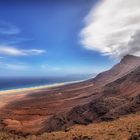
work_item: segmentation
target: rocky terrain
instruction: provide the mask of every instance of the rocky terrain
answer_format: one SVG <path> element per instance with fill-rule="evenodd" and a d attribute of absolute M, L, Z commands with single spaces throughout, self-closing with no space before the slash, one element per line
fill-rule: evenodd
<path fill-rule="evenodd" d="M 77 128 L 75 125 L 79 125 L 80 131 L 84 131 L 83 133 L 90 133 L 90 128 L 94 135 L 95 126 L 99 126 L 101 130 L 98 131 L 105 134 L 104 125 L 101 129 L 102 124 L 106 124 L 106 127 L 114 126 L 115 129 L 113 133 L 115 133 L 116 129 L 119 131 L 117 127 L 115 122 L 120 121 L 119 119 L 123 118 L 124 122 L 126 121 L 125 118 L 129 118 L 129 122 L 132 119 L 135 123 L 140 124 L 139 116 L 140 106 L 140 58 L 135 56 L 127 55 L 121 60 L 119 64 L 115 65 L 112 69 L 102 73 L 98 75 L 94 78 L 86 81 L 67 85 L 63 85 L 58 87 L 40 89 L 24 94 L 19 93 L 14 95 L 8 96 L 1 96 L 0 105 L 1 105 L 0 112 L 0 129 L 2 133 L 6 133 L 17 136 L 21 137 L 29 135 L 42 135 L 47 132 L 50 132 L 49 136 L 58 134 L 58 137 L 53 139 L 59 139 L 59 135 L 62 134 L 65 138 L 72 131 Z M 131 133 L 129 135 L 129 139 L 133 140 L 137 135 Z M 89 138 L 84 139 L 92 139 L 96 138 L 96 136 L 90 134 Z M 85 138 L 75 138 L 75 140 L 81 140 Z M 54 132 L 56 131 L 69 131 L 67 132 Z M 83 126 L 88 124 L 88 127 Z M 127 117 L 123 117 L 123 116 L 129 115 Z M 5 99 L 6 103 L 2 100 Z M 86 128 L 89 130 L 86 132 Z M 51 140 L 51 137 L 47 138 Z M 113 137 L 114 134 L 110 135 Z M 129 130 L 132 132 L 134 130 Z M 103 139 L 97 137 L 101 140 Z M 68 130 L 71 128 L 72 130 Z"/>
<path fill-rule="evenodd" d="M 17 135 L 15 134 L 2 131 L 0 131 L 0 140 L 139 140 L 140 138 L 140 113 L 135 113 L 137 114 L 132 114 L 125 116 L 113 121 L 96 123 L 87 125 L 76 125 L 67 129 L 68 130 L 63 131 L 53 132 L 49 133 L 45 132 L 43 134 L 39 135 L 29 135 L 25 136 Z"/>

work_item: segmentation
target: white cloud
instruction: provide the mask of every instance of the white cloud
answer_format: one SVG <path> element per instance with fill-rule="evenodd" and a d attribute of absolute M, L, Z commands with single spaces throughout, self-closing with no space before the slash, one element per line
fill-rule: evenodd
<path fill-rule="evenodd" d="M 107 55 L 112 56 L 121 57 L 127 54 L 132 54 L 140 56 L 140 0 L 101 0 L 97 5 L 97 6 L 92 9 L 86 18 L 86 24 L 85 28 L 81 31 L 81 43 L 88 49 L 89 49 L 101 52 L 103 55 Z"/>
<path fill-rule="evenodd" d="M 14 25 L 12 24 L 1 20 L 0 23 L 0 34 L 4 34 L 9 35 L 19 34 L 20 33 L 20 29 Z"/>
<path fill-rule="evenodd" d="M 45 70 L 50 71 L 59 71 L 64 70 L 60 67 L 56 66 L 51 66 L 46 64 L 42 64 L 40 67 L 41 69 L 47 71 Z"/>
<path fill-rule="evenodd" d="M 0 45 L 0 55 L 15 56 L 22 56 L 35 55 L 39 55 L 46 52 L 45 50 L 39 49 L 22 49 L 18 47 L 11 46 L 10 44 L 15 44 L 19 43 L 23 41 L 29 41 L 34 39 L 27 39 L 14 36 L 17 35 L 22 31 L 19 28 L 12 24 L 4 21 L 0 20 L 0 35 L 2 35 L 1 39 L 0 40 L 1 44 Z"/>
<path fill-rule="evenodd" d="M 24 64 L 7 64 L 9 63 L 5 64 L 4 65 L 6 69 L 15 70 L 28 70 L 29 68 L 29 66 Z"/>
<path fill-rule="evenodd" d="M 17 56 L 22 56 L 35 55 L 39 55 L 46 52 L 45 50 L 37 49 L 20 49 L 15 47 L 5 46 L 0 46 L 0 54 L 2 55 Z"/>
<path fill-rule="evenodd" d="M 18 70 L 28 70 L 32 68 L 28 65 L 29 64 L 19 62 L 15 62 L 10 59 L 5 59 L 7 58 L 3 59 L 0 59 L 0 69 L 8 70 L 6 69 L 11 70 L 15 70 L 13 71 Z"/>

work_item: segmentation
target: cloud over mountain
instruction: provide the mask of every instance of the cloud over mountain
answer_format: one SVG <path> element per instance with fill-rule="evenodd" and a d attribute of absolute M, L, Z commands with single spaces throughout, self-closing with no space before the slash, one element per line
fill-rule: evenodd
<path fill-rule="evenodd" d="M 81 42 L 86 48 L 97 51 L 101 52 L 104 55 L 114 56 L 117 57 L 121 57 L 127 54 L 131 54 L 135 55 L 140 56 L 140 5 L 140 1 L 138 0 L 129 0 L 131 1 L 125 0 L 101 0 L 97 5 L 97 6 L 92 9 L 86 18 L 86 25 L 82 31 L 81 32 Z"/>

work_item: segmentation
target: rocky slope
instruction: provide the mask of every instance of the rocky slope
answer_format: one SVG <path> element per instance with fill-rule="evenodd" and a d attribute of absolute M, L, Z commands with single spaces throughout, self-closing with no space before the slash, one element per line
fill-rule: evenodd
<path fill-rule="evenodd" d="M 86 125 L 78 125 L 71 127 L 64 132 L 64 131 L 53 132 L 49 133 L 46 132 L 40 135 L 36 135 L 22 136 L 17 135 L 1 131 L 0 132 L 0 140 L 139 140 L 140 138 L 140 113 L 135 113 L 137 114 L 132 114 L 125 116 L 122 117 L 116 120 L 109 122 L 104 122 L 91 124 L 84 126 Z"/>
<path fill-rule="evenodd" d="M 68 127 L 75 124 L 87 124 L 95 122 L 112 120 L 120 117 L 120 116 L 138 112 L 140 111 L 140 66 L 138 66 L 135 70 L 120 78 L 115 81 L 110 83 L 103 87 L 103 88 L 100 94 L 103 95 L 96 99 L 93 99 L 90 103 L 80 106 L 78 106 L 74 108 L 68 112 L 59 114 L 54 116 L 47 121 L 46 126 L 46 130 L 44 131 L 51 131 L 64 130 Z"/>
<path fill-rule="evenodd" d="M 86 125 L 90 123 L 95 123 L 103 121 L 113 120 L 127 114 L 138 112 L 140 111 L 140 58 L 135 56 L 127 55 L 122 59 L 120 63 L 116 65 L 110 70 L 102 73 L 98 75 L 94 78 L 86 81 L 73 84 L 67 85 L 46 89 L 42 89 L 34 91 L 33 92 L 6 104 L 5 106 L 0 109 L 0 118 L 1 122 L 0 126 L 1 130 L 12 132 L 23 135 L 32 134 L 40 134 L 47 131 L 50 132 L 52 131 L 65 130 L 69 127 L 76 124 L 82 124 Z"/>

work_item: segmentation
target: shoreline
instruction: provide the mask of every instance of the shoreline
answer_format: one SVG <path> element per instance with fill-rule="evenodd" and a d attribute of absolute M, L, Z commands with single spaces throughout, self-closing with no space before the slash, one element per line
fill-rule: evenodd
<path fill-rule="evenodd" d="M 84 81 L 86 80 L 81 80 L 77 81 L 66 82 L 60 83 L 56 83 L 48 85 L 37 86 L 33 87 L 29 87 L 25 88 L 27 87 L 23 88 L 12 89 L 4 90 L 0 91 L 0 95 L 12 94 L 13 92 L 13 94 L 21 92 L 26 92 L 30 91 L 39 90 L 47 88 L 47 89 L 50 88 L 62 86 L 66 85 L 80 82 Z"/>

